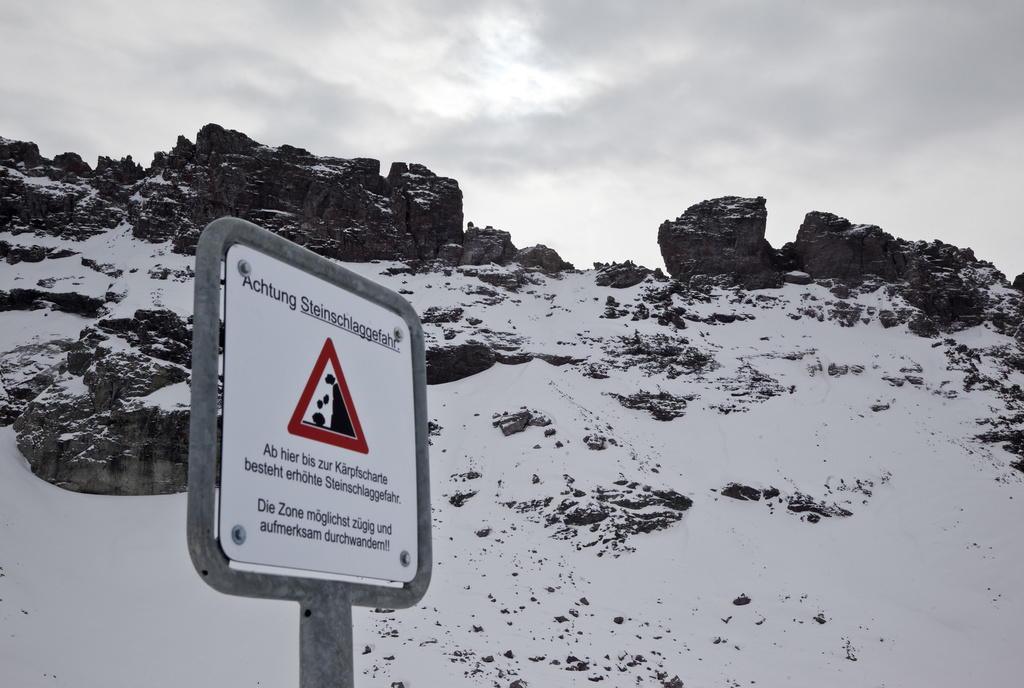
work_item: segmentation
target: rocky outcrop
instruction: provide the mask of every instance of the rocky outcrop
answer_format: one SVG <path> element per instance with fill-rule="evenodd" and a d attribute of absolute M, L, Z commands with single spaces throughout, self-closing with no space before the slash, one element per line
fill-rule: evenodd
<path fill-rule="evenodd" d="M 542 523 L 545 528 L 553 528 L 553 539 L 575 541 L 578 549 L 596 547 L 600 557 L 606 553 L 616 557 L 635 550 L 629 538 L 639 533 L 649 533 L 665 529 L 680 520 L 693 505 L 692 499 L 670 488 L 659 489 L 622 479 L 607 487 L 597 486 L 589 492 L 576 487 L 574 478 L 565 473 L 566 489 L 561 492 L 559 502 L 553 496 L 529 501 L 507 501 L 503 505 L 517 512 L 529 515 L 531 520 Z"/>
<path fill-rule="evenodd" d="M 665 221 L 659 228 L 658 241 L 667 270 L 671 276 L 684 281 L 698 275 L 721 278 L 745 288 L 754 289 L 779 286 L 782 282 L 781 275 L 772 263 L 772 248 L 765 238 L 767 211 L 764 197 L 744 198 L 729 196 L 702 202 L 690 207 L 674 221 Z"/>
<path fill-rule="evenodd" d="M 34 289 L 20 289 L 13 289 L 8 292 L 0 291 L 0 312 L 19 310 L 35 310 L 46 308 L 47 304 L 55 310 L 87 316 L 95 317 L 105 302 L 101 299 L 80 294 L 76 292 L 52 292 Z"/>
<path fill-rule="evenodd" d="M 527 269 L 536 269 L 549 274 L 554 274 L 575 269 L 573 264 L 563 260 L 556 251 L 542 244 L 518 250 L 512 260 Z"/>
<path fill-rule="evenodd" d="M 368 158 L 345 159 L 317 156 L 293 146 L 268 147 L 241 133 L 210 124 L 198 132 L 195 145 L 182 136 L 170 153 L 157 153 L 128 213 L 137 237 L 153 241 L 173 240 L 176 251 L 191 253 L 201 229 L 215 218 L 228 215 L 244 218 L 329 257 L 358 262 L 379 259 L 435 260 L 442 245 L 462 242 L 462 194 L 456 181 L 438 176 L 420 164 L 394 163 L 386 178 L 380 175 L 380 162 Z"/>
<path fill-rule="evenodd" d="M 395 162 L 383 177 L 378 160 L 323 157 L 293 146 L 265 146 L 242 133 L 211 124 L 198 131 L 194 142 L 181 135 L 170 152 L 156 152 L 149 169 L 130 158 L 100 157 L 94 169 L 74 152 L 44 158 L 35 143 L 0 140 L 0 260 L 13 267 L 81 254 L 81 267 L 110 277 L 108 291 L 64 291 L 81 281 L 45 277 L 33 283 L 12 281 L 0 288 L 0 311 L 61 312 L 83 317 L 80 338 L 31 343 L 0 353 L 0 425 L 14 425 L 20 447 L 38 476 L 72 490 L 113 494 L 144 494 L 180 491 L 185 488 L 188 420 L 186 383 L 191 362 L 191 322 L 163 306 L 164 281 L 184 282 L 194 277 L 189 267 L 148 265 L 153 298 L 129 316 L 113 307 L 130 293 L 125 283 L 140 267 L 110 263 L 93 249 L 68 247 L 116 228 L 152 245 L 154 257 L 167 250 L 191 255 L 201 230 L 213 219 L 227 215 L 244 218 L 325 256 L 347 261 L 398 260 L 408 264 L 390 268 L 398 271 L 478 270 L 481 282 L 515 291 L 535 281 L 532 272 L 556 273 L 573 267 L 542 244 L 518 251 L 508 232 L 488 227 L 463 229 L 462 193 L 457 182 L 414 163 Z M 472 342 L 450 349 L 431 349 L 427 374 L 432 383 L 454 381 L 497 363 L 522 363 L 536 356 Z M 460 308 L 425 316 L 424 322 L 447 323 Z M 537 355 L 561 366 L 569 357 Z M 43 239 L 26 242 L 21 234 Z"/>
<path fill-rule="evenodd" d="M 14 423 L 19 449 L 29 462 L 35 475 L 72 491 L 102 494 L 158 494 L 180 492 L 186 487 L 189 414 L 187 406 L 153 402 L 151 395 L 163 389 L 187 381 L 187 371 L 177 365 L 161 363 L 141 354 L 98 347 L 87 358 L 72 361 L 73 353 L 82 354 L 78 348 L 68 352 L 68 363 L 55 372 L 52 384 L 30 401 Z M 181 397 L 187 404 L 187 391 Z"/>
<path fill-rule="evenodd" d="M 658 279 L 664 281 L 665 277 L 659 268 L 653 271 L 643 266 L 639 266 L 628 260 L 623 263 L 613 263 L 609 264 L 595 263 L 594 267 L 597 273 L 595 280 L 597 286 L 621 289 L 631 287 L 644 281 L 648 276 L 653 275 Z"/>
<path fill-rule="evenodd" d="M 911 321 L 911 329 L 925 337 L 981 324 L 992 303 L 991 287 L 1006 280 L 990 262 L 978 260 L 970 249 L 963 249 L 941 242 L 912 242 L 894 237 L 875 225 L 857 225 L 830 213 L 812 212 L 807 214 L 792 247 L 799 268 L 814 280 L 832 280 L 844 285 L 857 285 L 874 280 L 887 283 L 910 304 L 920 310 L 920 315 Z M 1020 320 L 1019 312 L 1010 319 Z"/>
<path fill-rule="evenodd" d="M 484 371 L 492 367 L 496 361 L 495 352 L 488 346 L 475 342 L 470 342 L 462 345 L 430 348 L 426 353 L 426 376 L 428 385 L 442 384 L 459 380 Z"/>
<path fill-rule="evenodd" d="M 117 178 L 131 179 L 132 173 L 125 174 L 124 168 L 136 169 L 127 157 L 119 167 L 108 164 L 94 172 L 75 154 L 63 154 L 50 161 L 40 155 L 36 144 L 0 138 L 0 232 L 8 232 L 14 235 L 25 233 L 43 234 L 66 239 L 79 240 L 105 232 L 121 223 L 127 216 L 128 187 L 121 187 L 111 181 Z"/>
<path fill-rule="evenodd" d="M 173 312 L 165 309 L 159 310 L 145 310 L 141 309 L 136 311 L 132 318 L 111 318 L 99 320 L 96 324 L 97 328 L 106 333 L 120 336 L 147 356 L 177 364 L 185 368 L 190 368 L 192 344 L 191 317 L 186 321 Z"/>
<path fill-rule="evenodd" d="M 461 255 L 458 264 L 476 266 L 493 264 L 506 265 L 513 261 L 518 251 L 512 242 L 510 233 L 490 226 L 479 228 L 470 223 L 466 231 Z"/>
<path fill-rule="evenodd" d="M 856 327 L 876 321 L 884 327 L 902 326 L 927 337 L 981 324 L 1024 341 L 1019 291 L 1006 288 L 1004 277 L 970 251 L 938 242 L 909 242 L 827 213 L 808 213 L 795 241 L 775 251 L 764 238 L 767 212 L 764 198 L 725 197 L 699 203 L 659 229 L 659 242 L 672 278 L 632 263 L 595 264 L 592 285 L 618 291 L 568 296 L 547 276 L 574 269 L 547 246 L 517 249 L 508 231 L 463 224 L 459 185 L 417 164 L 394 163 L 385 178 L 376 160 L 319 157 L 293 146 L 267 147 L 236 131 L 209 124 L 191 141 L 182 136 L 146 170 L 131 159 L 100 158 L 94 170 L 73 152 L 45 159 L 34 144 L 0 139 L 0 256 L 9 277 L 0 289 L 0 315 L 28 322 L 47 317 L 71 328 L 0 352 L 0 425 L 14 425 L 19 446 L 39 476 L 74 490 L 118 495 L 182 491 L 186 475 L 191 319 L 179 315 L 192 271 L 187 257 L 167 255 L 171 249 L 187 255 L 205 223 L 223 214 L 244 217 L 327 256 L 352 261 L 395 259 L 405 264 L 382 266 L 381 274 L 402 294 L 417 294 L 427 337 L 427 380 L 431 385 L 456 381 L 496 366 L 524 364 L 536 358 L 598 380 L 632 369 L 652 379 L 709 376 L 723 365 L 703 342 L 707 329 L 756 319 L 758 309 L 780 307 L 788 298 L 767 292 L 743 294 L 741 290 L 818 282 L 832 295 L 799 303 L 788 315 Z M 693 409 L 694 397 L 666 391 L 653 379 L 648 385 L 611 394 L 623 407 L 669 422 Z M 716 382 L 733 400 L 716 407 L 724 414 L 787 392 L 779 382 L 751 365 Z M 620 335 L 597 337 L 576 325 L 554 344 L 534 336 L 544 325 L 523 326 L 513 315 L 533 302 L 545 305 L 530 320 L 555 323 L 572 311 L 618 322 Z M 607 432 L 594 430 L 580 439 L 597 451 L 619 446 Z M 562 521 L 587 520 L 610 512 L 598 501 Z M 866 305 L 855 298 L 870 290 L 888 307 Z M 106 248 L 122 241 L 138 250 L 108 256 Z M 117 228 L 116 242 L 82 240 Z M 508 301 L 494 320 L 483 311 Z M 681 331 L 699 324 L 690 341 Z"/>
<path fill-rule="evenodd" d="M 1018 304 L 996 305 L 991 286 L 1006 283 L 1005 277 L 990 263 L 978 260 L 970 249 L 963 249 L 940 242 L 912 242 L 894 237 L 875 225 L 856 224 L 828 212 L 808 212 L 794 242 L 775 251 L 764 238 L 766 211 L 764 198 L 723 197 L 694 205 L 675 221 L 662 223 L 658 241 L 670 275 L 685 283 L 700 275 L 748 289 L 780 286 L 784 283 L 807 284 L 815 281 L 828 283 L 840 299 L 852 289 L 888 286 L 892 295 L 899 295 L 919 311 L 904 320 L 915 333 L 927 337 L 976 325 L 989 319 L 999 331 L 1018 330 L 1023 318 Z"/>
<path fill-rule="evenodd" d="M 907 268 L 907 257 L 900 242 L 875 225 L 854 225 L 848 220 L 829 213 L 819 212 L 809 212 L 799 229 L 793 249 L 798 261 L 800 270 L 809 274 L 812 279 L 861 280 L 870 275 L 886 280 L 895 280 L 903 275 Z"/>
<path fill-rule="evenodd" d="M 120 160 L 100 157 L 95 171 L 75 153 L 63 153 L 51 161 L 41 156 L 35 143 L 0 139 L 0 232 L 49 234 L 60 238 L 85 239 L 126 222 L 136 238 L 155 243 L 170 242 L 177 253 L 192 254 L 202 228 L 222 215 L 240 217 L 279 234 L 324 256 L 354 262 L 377 260 L 436 261 L 449 266 L 517 263 L 551 273 L 573 268 L 551 249 L 539 245 L 519 252 L 507 232 L 489 227 L 463 229 L 462 193 L 456 180 L 436 175 L 422 164 L 394 162 L 386 177 L 381 176 L 380 161 L 367 158 L 346 159 L 313 155 L 307 150 L 286 145 L 270 148 L 242 133 L 209 123 L 197 133 L 195 143 L 181 135 L 170 152 L 156 152 L 150 168 L 144 169 L 129 156 Z M 13 261 L 27 258 L 7 252 L 0 256 Z"/>
<path fill-rule="evenodd" d="M 156 152 L 150 168 L 144 169 L 129 157 L 119 160 L 101 157 L 94 171 L 75 153 L 61 154 L 51 161 L 41 156 L 35 144 L 0 139 L 0 232 L 37 232 L 76 240 L 91 236 L 126 222 L 137 238 L 158 243 L 171 240 L 175 251 L 191 254 L 203 226 L 226 214 L 252 221 L 329 257 L 356 262 L 378 259 L 437 260 L 443 246 L 463 244 L 462 194 L 456 181 L 438 176 L 420 164 L 393 163 L 387 177 L 382 177 L 378 160 L 322 157 L 292 146 L 268 147 L 241 133 L 209 123 L 198 132 L 195 144 L 181 135 L 171 152 Z"/>
<path fill-rule="evenodd" d="M 971 249 L 963 249 L 938 241 L 928 242 L 916 242 L 908 253 L 908 265 L 904 276 L 906 287 L 899 291 L 911 305 L 917 307 L 929 322 L 919 334 L 930 336 L 943 332 L 957 331 L 990 320 L 999 331 L 1019 331 L 1022 315 L 1018 304 L 1007 304 L 1006 308 L 1001 307 L 991 289 L 995 285 L 1006 282 L 1004 276 L 990 263 L 978 260 Z"/>

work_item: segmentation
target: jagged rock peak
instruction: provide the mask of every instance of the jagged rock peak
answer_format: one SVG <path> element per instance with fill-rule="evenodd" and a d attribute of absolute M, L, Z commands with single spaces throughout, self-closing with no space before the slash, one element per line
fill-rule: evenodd
<path fill-rule="evenodd" d="M 807 214 L 798 232 L 794 247 L 801 269 L 813 278 L 828 278 L 846 280 L 859 280 L 870 274 L 886 280 L 894 280 L 904 275 L 907 267 L 907 258 L 899 241 L 875 225 L 855 225 L 848 220 L 826 212 L 813 211 Z"/>
<path fill-rule="evenodd" d="M 155 241 L 173 239 L 177 251 L 192 252 L 199 231 L 211 220 L 224 215 L 240 216 L 331 258 L 360 262 L 377 259 L 404 260 L 437 260 L 440 247 L 462 241 L 462 194 L 456 181 L 436 175 L 422 165 L 395 163 L 386 179 L 380 175 L 380 161 L 367 158 L 346 159 L 317 156 L 301 148 L 285 145 L 274 147 L 263 145 L 242 133 L 209 123 L 197 133 L 195 145 L 181 135 L 171 152 L 155 154 L 149 182 L 139 190 L 142 198 L 132 219 L 137 237 Z"/>
<path fill-rule="evenodd" d="M 991 263 L 977 259 L 972 250 L 940 242 L 908 241 L 891 236 L 876 225 L 856 224 L 830 213 L 817 211 L 807 213 L 794 242 L 774 251 L 764 238 L 766 209 L 765 198 L 742 198 L 730 196 L 697 203 L 676 220 L 663 223 L 659 230 L 659 244 L 670 275 L 684 282 L 701 275 L 746 288 L 775 287 L 787 282 L 805 283 L 815 281 L 829 283 L 840 299 L 853 288 L 870 288 L 884 282 L 920 311 L 910 325 L 915 332 L 926 337 L 974 326 L 989 318 L 1000 319 L 999 328 L 1005 327 L 1004 317 L 990 315 L 996 299 L 989 288 L 999 283 L 1008 286 L 1004 276 Z"/>
<path fill-rule="evenodd" d="M 222 154 L 251 155 L 255 149 L 264 147 L 243 133 L 233 130 L 226 129 L 213 123 L 205 125 L 196 135 L 195 154 L 199 157 L 218 153 Z"/>
<path fill-rule="evenodd" d="M 541 244 L 519 250 L 513 243 L 509 232 L 488 226 L 482 228 L 469 221 L 462 247 L 445 247 L 458 250 L 458 256 L 452 253 L 453 264 L 461 266 L 479 266 L 493 264 L 504 266 L 515 262 L 524 268 L 535 269 L 551 274 L 575 269 L 573 265 L 563 260 L 555 250 Z"/>
<path fill-rule="evenodd" d="M 748 198 L 728 196 L 701 202 L 692 206 L 674 221 L 665 221 L 659 228 L 658 241 L 669 275 L 683 280 L 698 275 L 726 278 L 745 288 L 761 288 L 779 286 L 782 282 L 780 273 L 772 264 L 773 250 L 765 238 L 767 212 L 764 197 Z"/>
<path fill-rule="evenodd" d="M 355 262 L 375 260 L 434 261 L 446 266 L 521 263 L 525 266 L 552 272 L 573 267 L 543 245 L 519 252 L 506 231 L 479 229 L 464 248 L 462 193 L 456 180 L 439 176 L 420 163 L 394 162 L 384 178 L 379 160 L 367 158 L 346 159 L 316 155 L 292 145 L 266 146 L 240 132 L 210 123 L 201 128 L 193 142 L 181 135 L 169 152 L 156 152 L 147 170 L 128 157 L 117 160 L 101 156 L 94 171 L 75 153 L 63 153 L 51 161 L 41 156 L 35 143 L 0 139 L 0 232 L 30 232 L 81 240 L 125 223 L 131 226 L 134 237 L 155 243 L 171 242 L 174 252 L 192 254 L 201 229 L 213 219 L 228 215 L 244 218 L 328 257 Z M 55 185 L 26 183 L 30 177 L 48 177 Z"/>
<path fill-rule="evenodd" d="M 31 142 L 14 141 L 0 136 L 0 166 L 13 167 L 33 168 L 49 161 L 42 157 L 36 144 Z"/>
<path fill-rule="evenodd" d="M 562 259 L 555 250 L 542 244 L 537 245 L 519 250 L 515 255 L 513 260 L 525 268 L 534 268 L 546 273 L 552 274 L 574 270 L 574 265 Z"/>
<path fill-rule="evenodd" d="M 481 228 L 469 223 L 465 235 L 462 254 L 458 265 L 472 265 L 476 266 L 494 263 L 500 265 L 506 265 L 513 261 L 518 250 L 511 241 L 511 236 L 509 232 L 488 226 Z"/>

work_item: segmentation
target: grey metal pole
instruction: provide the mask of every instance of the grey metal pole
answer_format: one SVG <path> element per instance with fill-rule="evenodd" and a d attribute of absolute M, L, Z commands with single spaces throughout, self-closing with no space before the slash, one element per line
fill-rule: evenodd
<path fill-rule="evenodd" d="M 345 586 L 336 586 L 332 593 L 307 599 L 300 602 L 300 688 L 354 688 L 352 604 Z"/>

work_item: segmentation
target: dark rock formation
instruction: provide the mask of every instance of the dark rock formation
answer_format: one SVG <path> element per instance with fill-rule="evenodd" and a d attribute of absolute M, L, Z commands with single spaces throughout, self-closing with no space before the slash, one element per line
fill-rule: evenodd
<path fill-rule="evenodd" d="M 154 242 L 172 240 L 175 251 L 191 254 L 202 227 L 225 214 L 240 217 L 272 230 L 329 257 L 352 261 L 379 259 L 434 260 L 446 256 L 453 265 L 458 260 L 442 247 L 462 244 L 462 194 L 455 180 L 439 177 L 420 164 L 393 163 L 387 178 L 381 176 L 377 160 L 319 157 L 297 147 L 266 147 L 241 133 L 210 124 L 199 131 L 194 144 L 182 136 L 170 152 L 157 152 L 148 171 L 128 157 L 117 161 L 101 156 L 94 172 L 74 153 L 64 153 L 51 161 L 41 156 L 35 144 L 0 139 L 0 231 L 42 233 L 80 240 L 128 221 L 136 238 Z"/>
<path fill-rule="evenodd" d="M 103 300 L 73 292 L 51 292 L 34 289 L 13 289 L 8 292 L 0 291 L 0 312 L 18 310 L 34 310 L 46 308 L 46 304 L 50 304 L 53 310 L 93 317 L 97 316 L 104 302 Z"/>
<path fill-rule="evenodd" d="M 751 199 L 731 196 L 702 202 L 692 206 L 674 221 L 665 221 L 659 228 L 658 241 L 667 270 L 672 277 L 683 280 L 699 275 L 723 278 L 745 288 L 753 289 L 779 286 L 782 281 L 780 273 L 772 264 L 773 250 L 765 239 L 767 213 L 765 199 L 761 197 Z"/>
<path fill-rule="evenodd" d="M 911 242 L 893 237 L 874 225 L 854 225 L 847 220 L 828 213 L 810 212 L 801 226 L 793 246 L 800 268 L 815 280 L 834 280 L 847 285 L 857 285 L 873 279 L 888 283 L 913 306 L 921 311 L 910 323 L 911 329 L 922 336 L 934 336 L 941 332 L 954 331 L 982 323 L 991 301 L 989 287 L 1006 279 L 990 263 L 978 260 L 970 249 L 963 249 L 941 242 Z"/>
<path fill-rule="evenodd" d="M 462 345 L 430 348 L 426 353 L 427 383 L 431 385 L 456 381 L 484 371 L 492 367 L 497 359 L 495 352 L 488 346 L 473 341 Z"/>
<path fill-rule="evenodd" d="M 611 394 L 620 404 L 626 408 L 637 410 L 645 410 L 651 413 L 653 418 L 660 421 L 669 421 L 685 415 L 687 403 L 695 399 L 695 395 L 676 396 L 664 391 L 653 393 L 642 390 L 632 395 Z"/>
<path fill-rule="evenodd" d="M 822 516 L 828 518 L 835 517 L 848 517 L 852 515 L 850 511 L 834 503 L 830 504 L 801 493 L 797 492 L 788 498 L 787 509 L 794 513 L 806 513 L 807 522 L 818 523 Z"/>
<path fill-rule="evenodd" d="M 424 310 L 420 315 L 421 322 L 425 324 L 455 323 L 462 319 L 464 311 L 462 307 L 453 307 L 445 308 L 433 306 Z"/>
<path fill-rule="evenodd" d="M 143 353 L 154 358 L 175 363 L 186 368 L 191 368 L 192 333 L 190 325 L 170 310 L 140 310 L 135 311 L 133 318 L 110 318 L 97 321 L 96 326 L 105 333 L 119 335 Z"/>
<path fill-rule="evenodd" d="M 155 494 L 181 492 L 186 486 L 189 415 L 187 408 L 169 409 L 145 403 L 144 398 L 165 387 L 188 380 L 187 370 L 173 364 L 161 364 L 144 355 L 130 352 L 116 352 L 99 347 L 85 360 L 71 361 L 73 348 L 64 372 L 57 373 L 53 384 L 30 401 L 14 423 L 19 448 L 38 476 L 69 490 L 101 494 Z M 74 391 L 84 383 L 85 393 Z M 79 376 L 82 382 L 76 383 L 71 378 Z"/>
<path fill-rule="evenodd" d="M 562 259 L 556 251 L 542 244 L 541 244 L 519 250 L 513 257 L 513 261 L 525 268 L 535 268 L 545 273 L 552 274 L 576 269 L 572 264 Z"/>
<path fill-rule="evenodd" d="M 385 178 L 376 159 L 322 157 L 292 146 L 269 147 L 241 133 L 208 123 L 197 134 L 195 144 L 181 135 L 170 152 L 156 152 L 148 170 L 127 157 L 119 160 L 101 156 L 94 171 L 76 153 L 63 153 L 51 161 L 41 156 L 35 143 L 0 139 L 0 232 L 31 232 L 81 240 L 128 222 L 136 238 L 156 243 L 170 240 L 177 253 L 192 254 L 201 229 L 217 217 L 236 216 L 253 222 L 328 257 L 355 262 L 375 260 L 439 261 L 448 266 L 516 263 L 552 273 L 573 268 L 553 250 L 540 245 L 518 252 L 507 232 L 490 227 L 463 232 L 462 192 L 455 180 L 438 176 L 422 165 L 394 162 Z M 4 254 L 2 259 L 25 260 L 25 256 Z"/>
<path fill-rule="evenodd" d="M 630 260 L 623 263 L 613 263 L 609 264 L 595 263 L 594 267 L 597 272 L 595 280 L 597 286 L 614 288 L 618 289 L 631 287 L 642 282 L 650 275 L 660 276 L 664 280 L 664 276 L 659 270 L 653 271 L 645 267 L 636 265 Z"/>
<path fill-rule="evenodd" d="M 513 261 L 518 251 L 512 243 L 510 232 L 496 229 L 490 226 L 480 228 L 470 224 L 466 231 L 459 265 L 487 265 L 493 263 L 500 265 L 506 265 Z"/>
<path fill-rule="evenodd" d="M 730 483 L 721 490 L 721 495 L 742 501 L 759 501 L 762 496 L 762 491 L 752 487 L 737 483 Z"/>
<path fill-rule="evenodd" d="M 523 268 L 540 270 L 545 273 L 552 274 L 574 269 L 573 265 L 563 260 L 555 250 L 540 244 L 520 250 L 513 244 L 509 232 L 491 227 L 480 228 L 469 222 L 461 247 L 453 244 L 446 245 L 439 254 L 439 260 L 461 266 L 484 266 L 493 264 L 503 266 L 517 263 Z"/>
<path fill-rule="evenodd" d="M 749 289 L 780 286 L 784 283 L 807 284 L 815 281 L 827 283 L 838 298 L 847 298 L 853 288 L 872 289 L 887 283 L 891 295 L 899 295 L 918 310 L 901 319 L 914 333 L 929 337 L 970 327 L 989 319 L 999 331 L 1015 330 L 1023 321 L 1019 306 L 996 307 L 991 287 L 1006 280 L 989 262 L 978 260 L 970 249 L 963 249 L 940 242 L 912 242 L 896 238 L 876 226 L 853 223 L 834 214 L 815 211 L 807 214 L 794 242 L 775 251 L 764 239 L 766 215 L 765 200 L 724 197 L 693 205 L 674 222 L 665 221 L 659 229 L 659 244 L 670 275 L 685 283 L 701 276 Z"/>
<path fill-rule="evenodd" d="M 182 136 L 170 153 L 157 153 L 145 180 L 135 190 L 141 199 L 130 206 L 130 219 L 137 237 L 153 241 L 173 239 L 176 251 L 191 253 L 200 230 L 212 220 L 227 214 L 244 218 L 330 257 L 353 261 L 377 259 L 436 259 L 442 245 L 462 242 L 462 194 L 455 180 L 439 177 L 423 166 L 394 162 L 386 179 L 380 175 L 380 162 L 368 158 L 346 159 L 315 156 L 305 150 L 289 146 L 267 147 L 242 134 L 211 124 L 200 130 L 194 145 Z"/>
<path fill-rule="evenodd" d="M 9 426 L 21 415 L 28 404 L 54 383 L 59 376 L 65 360 L 65 356 L 75 344 L 72 340 L 56 339 L 51 341 L 26 343 L 0 355 L 0 426 Z"/>
<path fill-rule="evenodd" d="M 83 239 L 114 228 L 126 217 L 125 194 L 117 194 L 121 200 L 109 196 L 110 188 L 107 182 L 111 173 L 109 168 L 104 169 L 105 176 L 101 178 L 84 164 L 78 165 L 80 157 L 72 153 L 66 153 L 51 161 L 40 155 L 36 144 L 0 138 L 0 230 L 16 235 L 27 232 L 50 235 L 68 239 Z"/>
<path fill-rule="evenodd" d="M 860 280 L 869 275 L 886 280 L 898 279 L 906 270 L 907 258 L 895 238 L 873 225 L 854 225 L 848 220 L 829 213 L 819 212 L 809 212 L 799 230 L 793 247 L 801 269 L 815 279 L 829 278 L 843 280 Z"/>
<path fill-rule="evenodd" d="M 654 489 L 650 486 L 624 480 L 617 481 L 612 488 L 596 487 L 590 494 L 575 487 L 573 478 L 565 475 L 567 489 L 561 495 L 570 495 L 556 503 L 553 497 L 529 501 L 507 501 L 503 505 L 520 513 L 536 514 L 535 520 L 543 523 L 545 528 L 554 528 L 551 538 L 565 540 L 576 540 L 578 549 L 597 546 L 599 552 L 610 552 L 614 556 L 634 550 L 628 538 L 639 533 L 648 533 L 664 529 L 679 521 L 693 505 L 692 499 L 672 489 Z"/>
<path fill-rule="evenodd" d="M 492 420 L 492 426 L 501 430 L 504 435 L 508 436 L 522 432 L 529 426 L 540 427 L 548 427 L 553 423 L 548 417 L 539 411 L 523 408 L 517 411 L 510 413 L 495 414 Z"/>
<path fill-rule="evenodd" d="M 583 359 L 574 358 L 570 356 L 518 351 L 515 347 L 507 347 L 505 352 L 474 340 L 470 340 L 464 344 L 428 348 L 426 352 L 426 376 L 428 385 L 442 384 L 459 380 L 490 369 L 494 364 L 517 365 L 524 364 L 536 359 L 542 360 L 553 366 L 582 363 Z"/>

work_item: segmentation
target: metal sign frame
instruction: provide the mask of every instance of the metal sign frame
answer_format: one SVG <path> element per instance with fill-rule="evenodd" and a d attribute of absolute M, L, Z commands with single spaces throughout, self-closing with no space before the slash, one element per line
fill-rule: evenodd
<path fill-rule="evenodd" d="M 200 236 L 196 249 L 187 520 L 189 552 L 196 570 L 211 587 L 223 593 L 251 597 L 297 601 L 300 605 L 300 685 L 305 686 L 352 686 L 352 605 L 406 608 L 418 603 L 426 592 L 431 576 L 432 558 L 426 390 L 425 341 L 422 326 L 412 306 L 398 294 L 327 259 L 242 219 L 226 217 L 211 222 Z M 222 310 L 222 273 L 228 247 L 239 243 L 400 315 L 409 328 L 413 375 L 417 517 L 417 570 L 412 581 L 397 586 L 306 577 L 298 573 L 265 573 L 232 567 L 217 538 L 217 480 L 221 449 L 218 427 L 218 384 Z"/>

